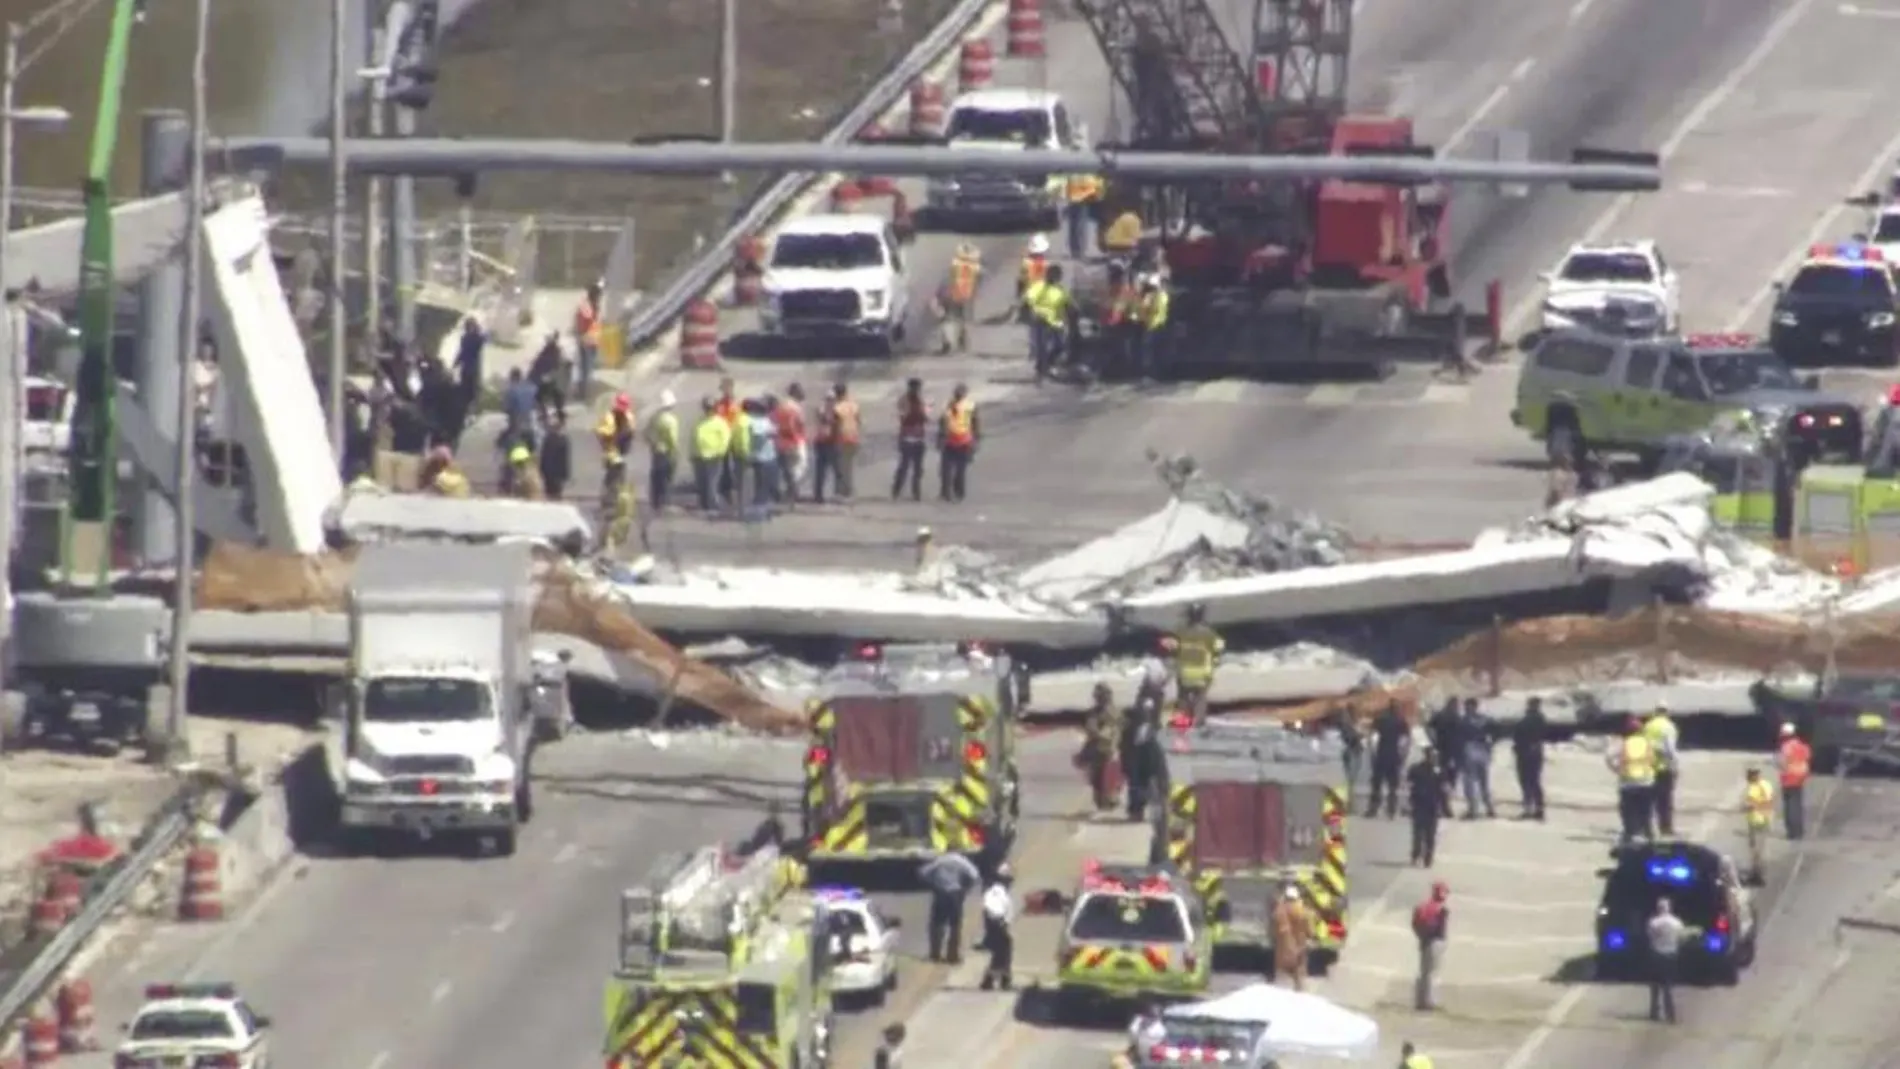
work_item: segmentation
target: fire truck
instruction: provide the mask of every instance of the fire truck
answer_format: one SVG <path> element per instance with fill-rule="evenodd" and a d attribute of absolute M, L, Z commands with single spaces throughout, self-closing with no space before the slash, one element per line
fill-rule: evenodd
<path fill-rule="evenodd" d="M 1281 370 L 1383 371 L 1395 360 L 1461 358 L 1468 317 L 1452 299 L 1453 281 L 1445 255 L 1447 190 L 1438 184 L 1409 186 L 1340 181 L 1184 181 L 1116 185 L 1109 197 L 1111 215 L 1125 207 L 1141 212 L 1166 267 L 1171 305 L 1163 376 Z M 1417 143 L 1409 117 L 1347 114 L 1347 74 L 1353 27 L 1352 0 L 1255 0 L 1250 42 L 1232 42 L 1207 0 L 1083 0 L 1078 4 L 1131 107 L 1127 141 L 1102 147 L 1148 151 L 1433 156 L 1433 148 Z"/>

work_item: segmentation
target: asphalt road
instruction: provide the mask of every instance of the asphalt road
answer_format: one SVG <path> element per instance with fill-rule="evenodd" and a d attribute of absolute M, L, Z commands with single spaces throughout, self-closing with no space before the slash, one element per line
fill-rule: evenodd
<path fill-rule="evenodd" d="M 1411 113 L 1423 139 L 1453 153 L 1481 153 L 1489 129 L 1528 129 L 1537 155 L 1558 156 L 1579 143 L 1662 148 L 1671 163 L 1669 190 L 1634 198 L 1551 190 L 1518 201 L 1462 190 L 1452 205 L 1455 262 L 1470 300 L 1492 277 L 1503 280 L 1509 337 L 1533 324 L 1536 274 L 1582 236 L 1656 236 L 1685 275 L 1686 324 L 1711 330 L 1760 324 L 1764 288 L 1817 233 L 1843 233 L 1852 221 L 1828 210 L 1899 156 L 1882 115 L 1900 87 L 1887 55 L 1900 37 L 1900 24 L 1885 9 L 1762 0 L 1693 0 L 1661 6 L 1628 0 L 1520 3 L 1460 0 L 1426 6 L 1364 0 L 1354 64 L 1356 106 Z M 1460 385 L 1408 367 L 1386 382 L 1301 384 L 1232 381 L 1164 388 L 1032 386 L 1019 328 L 983 329 L 972 357 L 907 356 L 896 362 L 747 359 L 751 313 L 734 309 L 721 322 L 734 351 L 724 367 L 745 391 L 848 379 L 871 415 L 871 439 L 860 465 L 861 499 L 843 519 L 835 506 L 749 525 L 673 515 L 655 525 L 655 550 L 685 560 L 900 567 L 916 526 L 1020 560 L 1067 547 L 1157 506 L 1162 492 L 1146 472 L 1145 451 L 1188 452 L 1227 482 L 1340 521 L 1364 538 L 1430 543 L 1467 538 L 1483 527 L 1520 518 L 1542 495 L 1539 449 L 1509 423 L 1516 373 L 1511 359 Z M 904 378 L 915 375 L 940 399 L 959 380 L 974 388 L 987 428 L 967 504 L 890 502 L 890 427 L 878 425 Z M 998 82 L 1058 88 L 1097 133 L 1109 129 L 1108 78 L 1085 26 L 1052 18 L 1047 63 L 1001 62 Z M 941 280 L 956 238 L 924 235 L 909 252 L 913 306 L 922 307 Z M 981 241 L 990 274 L 979 301 L 991 316 L 1006 311 L 1019 240 Z M 716 387 L 717 374 L 658 369 L 632 385 L 643 404 L 672 388 L 688 405 Z M 1829 374 L 1830 385 L 1870 394 L 1880 375 Z M 1233 21 L 1252 4 L 1222 0 Z"/>

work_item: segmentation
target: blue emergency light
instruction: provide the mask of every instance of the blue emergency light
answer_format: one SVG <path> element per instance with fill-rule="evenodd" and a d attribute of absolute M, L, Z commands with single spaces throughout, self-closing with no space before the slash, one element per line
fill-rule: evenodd
<path fill-rule="evenodd" d="M 1884 263 L 1884 257 L 1878 249 L 1860 242 L 1848 241 L 1835 244 L 1818 244 L 1811 246 L 1809 253 L 1811 258 L 1830 258 L 1854 264 L 1876 265 Z"/>
<path fill-rule="evenodd" d="M 864 892 L 860 889 L 852 887 L 836 886 L 824 886 L 811 889 L 813 896 L 822 901 L 832 902 L 836 901 L 849 902 L 862 901 L 865 897 Z"/>
<path fill-rule="evenodd" d="M 1704 942 L 1707 950 L 1712 953 L 1720 953 L 1724 951 L 1727 941 L 1725 935 L 1719 932 L 1712 932 L 1707 935 Z"/>
<path fill-rule="evenodd" d="M 1613 951 L 1621 951 L 1627 946 L 1627 937 L 1621 929 L 1611 929 L 1603 934 L 1603 945 L 1606 950 Z"/>
<path fill-rule="evenodd" d="M 1692 866 L 1684 860 L 1677 858 L 1668 859 L 1650 859 L 1646 865 L 1646 875 L 1650 882 L 1680 887 L 1692 885 L 1695 881 L 1696 875 Z"/>

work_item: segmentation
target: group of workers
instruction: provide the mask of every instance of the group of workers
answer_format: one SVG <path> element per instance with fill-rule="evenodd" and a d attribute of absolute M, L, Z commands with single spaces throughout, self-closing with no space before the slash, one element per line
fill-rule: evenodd
<path fill-rule="evenodd" d="M 1076 353 L 1084 324 L 1094 325 L 1100 333 L 1097 345 L 1098 373 L 1121 377 L 1151 377 L 1164 361 L 1171 302 L 1158 264 L 1148 262 L 1142 254 L 1110 259 L 1105 269 L 1105 285 L 1097 300 L 1085 304 L 1075 299 L 1062 265 L 1050 262 L 1050 243 L 1040 235 L 1032 238 L 1018 271 L 1019 317 L 1028 327 L 1030 354 L 1037 382 L 1043 382 Z"/>

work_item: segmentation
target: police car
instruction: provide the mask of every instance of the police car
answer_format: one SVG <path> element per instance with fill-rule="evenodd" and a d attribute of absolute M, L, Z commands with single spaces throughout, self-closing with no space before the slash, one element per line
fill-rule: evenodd
<path fill-rule="evenodd" d="M 1732 983 L 1755 958 L 1757 921 L 1754 901 L 1731 857 L 1704 845 L 1680 840 L 1622 847 L 1615 851 L 1616 864 L 1598 872 L 1605 880 L 1596 920 L 1596 962 L 1598 978 L 1640 977 L 1647 951 L 1647 927 L 1659 899 L 1668 898 L 1673 912 L 1693 930 L 1682 949 L 1680 960 L 1686 974 Z"/>
<path fill-rule="evenodd" d="M 1900 355 L 1896 322 L 1897 300 L 1892 264 L 1873 246 L 1856 242 L 1813 245 L 1801 266 L 1787 283 L 1777 283 L 1770 338 L 1772 349 L 1791 365 L 1854 363 L 1893 366 Z"/>
<path fill-rule="evenodd" d="M 1553 270 L 1542 275 L 1546 290 L 1541 319 L 1544 330 L 1580 327 L 1608 328 L 1607 318 L 1613 316 L 1619 326 L 1633 334 L 1650 335 L 1674 331 L 1680 320 L 1680 281 L 1653 240 L 1579 244 L 1571 247 Z"/>
<path fill-rule="evenodd" d="M 254 1012 L 237 994 L 235 986 L 227 983 L 193 984 L 154 984 L 145 989 L 145 1003 L 125 1029 L 126 1037 L 116 1050 L 113 1069 L 264 1069 L 271 1064 L 268 1037 L 270 1019 Z"/>
<path fill-rule="evenodd" d="M 872 1004 L 880 1004 L 898 985 L 898 939 L 901 922 L 896 918 L 885 916 L 862 891 L 855 888 L 823 887 L 814 889 L 814 897 L 826 907 L 833 964 L 831 988 L 835 996 L 864 999 Z"/>

